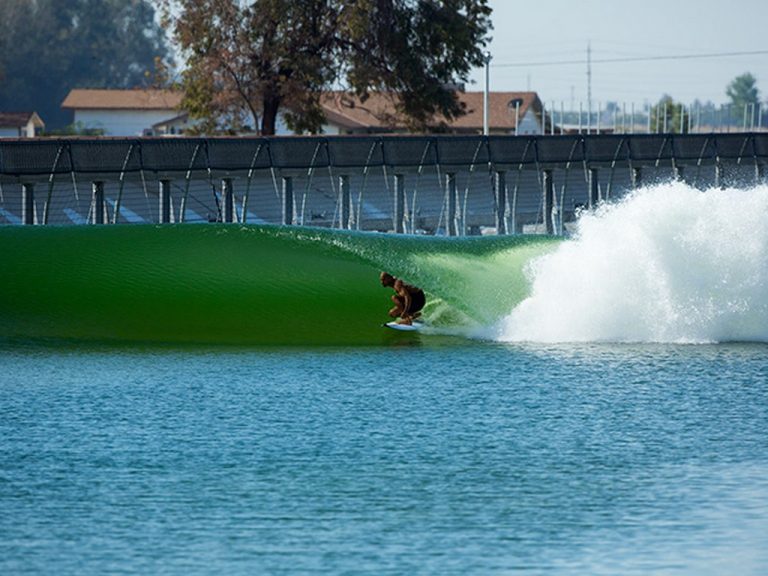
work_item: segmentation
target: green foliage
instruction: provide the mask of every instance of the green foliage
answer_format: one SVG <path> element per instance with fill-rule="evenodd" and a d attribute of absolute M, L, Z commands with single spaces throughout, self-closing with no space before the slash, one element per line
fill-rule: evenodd
<path fill-rule="evenodd" d="M 285 111 L 288 125 L 299 132 L 319 132 L 325 119 L 319 102 L 323 92 L 341 86 L 365 100 L 371 91 L 386 91 L 397 95 L 394 104 L 414 129 L 425 129 L 438 116 L 451 120 L 464 112 L 448 84 L 466 82 L 472 67 L 483 65 L 483 50 L 491 26 L 488 0 L 255 0 L 246 3 L 235 0 L 161 0 L 164 16 L 189 64 L 182 80 L 186 95 L 184 107 L 209 125 L 233 127 L 247 116 L 260 125 L 262 134 L 274 134 L 278 111 Z"/>
<path fill-rule="evenodd" d="M 729 84 L 726 89 L 726 94 L 730 99 L 737 119 L 744 117 L 745 108 L 749 112 L 751 107 L 756 107 L 759 102 L 759 91 L 756 85 L 756 79 L 752 74 L 747 72 L 734 78 Z"/>
<path fill-rule="evenodd" d="M 168 54 L 164 33 L 155 20 L 155 10 L 148 0 L 0 0 L 0 72 L 4 78 L 0 85 L 0 110 L 37 111 L 49 128 L 60 128 L 70 122 L 69 113 L 59 107 L 71 88 L 131 88 L 148 84 L 157 59 L 168 59 Z"/>
<path fill-rule="evenodd" d="M 60 128 L 51 129 L 51 130 L 46 129 L 42 136 L 104 136 L 104 130 L 100 128 L 91 128 L 84 126 L 80 121 Z"/>
<path fill-rule="evenodd" d="M 664 95 L 657 104 L 651 108 L 650 115 L 651 132 L 662 133 L 687 133 L 689 129 L 690 119 L 690 111 L 681 103 L 676 103 L 670 95 Z"/>

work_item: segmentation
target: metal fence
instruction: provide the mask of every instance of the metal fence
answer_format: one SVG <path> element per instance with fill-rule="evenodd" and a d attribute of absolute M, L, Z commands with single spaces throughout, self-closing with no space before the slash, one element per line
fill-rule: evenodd
<path fill-rule="evenodd" d="M 757 133 L 669 135 L 665 134 L 529 136 L 353 136 L 343 137 L 74 139 L 0 140 L 0 224 L 89 224 L 207 222 L 273 223 L 445 235 L 540 232 L 559 234 L 581 208 L 622 195 L 640 184 L 675 178 L 701 188 L 760 182 L 768 159 L 768 135 Z"/>
<path fill-rule="evenodd" d="M 741 132 L 761 130 L 766 127 L 765 108 L 764 103 L 750 103 L 745 105 L 702 103 L 683 104 L 670 101 L 662 101 L 654 105 L 622 102 L 579 102 L 578 108 L 572 102 L 567 109 L 564 101 L 558 102 L 543 103 L 546 121 L 543 127 L 545 133 L 577 133 L 581 134 L 622 133 L 649 133 L 664 134 L 669 132 L 699 134 Z"/>

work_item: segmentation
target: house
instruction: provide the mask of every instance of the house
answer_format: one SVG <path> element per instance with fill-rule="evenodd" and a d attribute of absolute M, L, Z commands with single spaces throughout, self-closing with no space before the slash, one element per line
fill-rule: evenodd
<path fill-rule="evenodd" d="M 44 129 L 45 125 L 44 123 L 36 112 L 0 112 L 0 138 L 34 138 L 40 130 Z"/>
<path fill-rule="evenodd" d="M 398 117 L 392 98 L 385 94 L 373 93 L 363 102 L 358 98 L 343 92 L 331 92 L 324 95 L 321 102 L 327 121 L 323 132 L 330 134 L 353 134 L 407 132 L 407 126 L 404 120 Z M 489 92 L 489 134 L 543 134 L 543 105 L 536 92 Z M 454 134 L 482 134 L 484 121 L 483 106 L 484 93 L 480 92 L 457 92 L 458 99 L 464 105 L 466 114 L 446 124 L 442 129 Z M 436 129 L 441 124 L 440 119 L 436 119 L 435 124 Z"/>
<path fill-rule="evenodd" d="M 151 135 L 160 136 L 173 136 L 185 134 L 192 125 L 188 112 L 183 112 L 172 117 L 153 124 L 151 128 Z"/>
<path fill-rule="evenodd" d="M 145 135 L 168 136 L 185 134 L 194 121 L 181 109 L 182 93 L 166 90 L 96 90 L 74 89 L 69 94 L 61 107 L 73 111 L 75 123 L 85 128 L 100 129 L 108 136 L 132 136 Z M 398 115 L 391 94 L 372 92 L 364 102 L 348 93 L 335 91 L 324 94 L 320 101 L 326 120 L 322 130 L 326 134 L 345 134 L 408 133 L 407 121 Z M 536 92 L 490 92 L 489 97 L 489 133 L 494 134 L 543 134 L 543 105 Z M 483 93 L 456 91 L 457 96 L 465 108 L 466 114 L 450 122 L 436 117 L 433 128 L 445 132 L 459 134 L 480 134 L 483 130 Z M 281 114 L 277 121 L 277 135 L 291 134 Z"/>
<path fill-rule="evenodd" d="M 85 128 L 102 130 L 105 136 L 138 136 L 148 134 L 154 125 L 179 117 L 182 113 L 180 107 L 183 95 L 179 92 L 168 90 L 144 89 L 125 90 L 103 89 L 72 89 L 64 101 L 61 108 L 73 111 L 75 124 Z"/>

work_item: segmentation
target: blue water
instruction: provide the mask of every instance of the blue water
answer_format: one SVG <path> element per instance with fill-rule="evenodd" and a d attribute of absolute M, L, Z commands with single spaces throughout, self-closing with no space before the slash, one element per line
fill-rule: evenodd
<path fill-rule="evenodd" d="M 768 346 L 761 344 L 506 344 L 420 337 L 404 340 L 401 346 L 347 349 L 112 348 L 10 343 L 0 345 L 0 574 L 768 574 Z"/>

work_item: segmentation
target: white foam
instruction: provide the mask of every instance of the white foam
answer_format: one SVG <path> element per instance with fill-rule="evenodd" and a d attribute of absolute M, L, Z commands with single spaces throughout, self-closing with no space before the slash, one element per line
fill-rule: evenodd
<path fill-rule="evenodd" d="M 580 218 L 575 235 L 553 252 L 531 262 L 527 271 L 532 285 L 531 294 L 483 336 L 502 341 L 580 342 L 597 341 L 669 342 L 768 341 L 768 187 L 700 191 L 681 183 L 674 182 L 641 189 L 616 204 L 607 205 Z"/>

